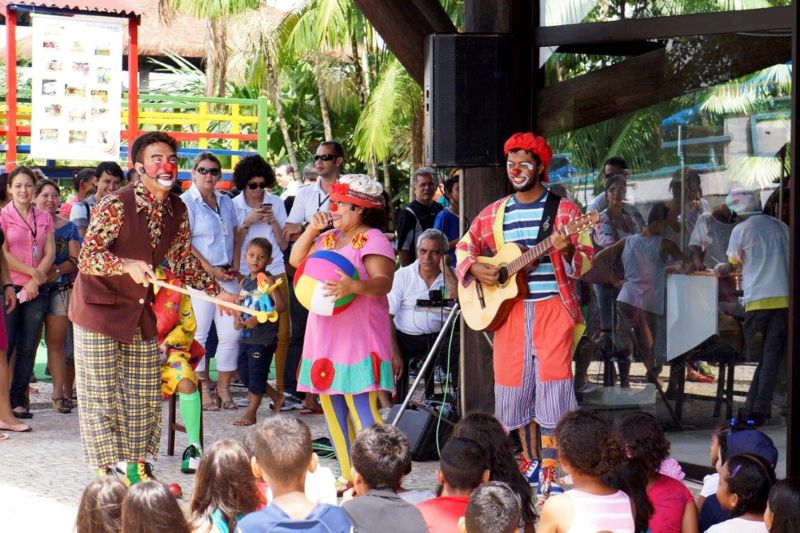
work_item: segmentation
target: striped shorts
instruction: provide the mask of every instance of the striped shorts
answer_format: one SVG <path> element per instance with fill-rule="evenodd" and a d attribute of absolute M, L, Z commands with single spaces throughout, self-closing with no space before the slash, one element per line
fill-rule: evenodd
<path fill-rule="evenodd" d="M 132 343 L 122 343 L 102 334 L 90 331 L 74 325 L 74 341 L 76 380 L 78 397 L 79 423 L 85 461 L 95 468 L 121 461 L 137 461 L 156 456 L 160 440 L 161 424 L 161 401 L 160 357 L 156 339 L 142 339 L 138 328 Z"/>
<path fill-rule="evenodd" d="M 544 428 L 553 429 L 564 414 L 579 407 L 575 397 L 572 370 L 572 352 L 575 323 L 558 297 L 540 301 L 517 301 L 505 324 L 495 333 L 494 342 L 495 404 L 495 416 L 509 430 L 517 429 L 534 421 Z"/>

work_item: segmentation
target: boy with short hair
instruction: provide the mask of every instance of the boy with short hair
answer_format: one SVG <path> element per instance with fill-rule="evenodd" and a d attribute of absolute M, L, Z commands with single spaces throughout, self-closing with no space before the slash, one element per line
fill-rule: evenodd
<path fill-rule="evenodd" d="M 464 517 L 459 520 L 459 529 L 461 533 L 515 533 L 519 531 L 520 511 L 520 503 L 517 496 L 506 483 L 493 481 L 483 484 L 473 491 Z"/>
<path fill-rule="evenodd" d="M 406 436 L 392 425 L 375 425 L 360 432 L 351 448 L 351 471 L 356 497 L 342 505 L 352 521 L 355 533 L 415 533 L 427 531 L 427 527 L 420 511 L 413 505 L 403 500 L 394 489 L 400 486 L 405 472 L 409 469 L 411 460 L 409 442 Z"/>
<path fill-rule="evenodd" d="M 316 468 L 318 457 L 313 453 L 310 429 L 302 421 L 283 415 L 277 415 L 266 419 L 255 432 L 254 439 L 255 456 L 250 461 L 255 476 L 264 480 L 272 490 L 273 498 L 268 506 L 247 516 L 238 523 L 237 531 L 241 533 L 253 533 L 271 531 L 280 531 L 281 525 L 288 531 L 348 533 L 351 529 L 351 523 L 346 513 L 340 508 L 327 504 L 315 504 L 308 500 L 304 491 L 306 474 Z"/>
<path fill-rule="evenodd" d="M 422 513 L 430 533 L 459 533 L 458 524 L 459 518 L 465 515 L 470 496 L 474 489 L 489 480 L 490 474 L 485 453 L 477 442 L 464 438 L 452 438 L 441 452 L 440 467 L 436 472 L 437 482 L 442 488 L 441 496 L 420 503 L 416 506 Z"/>

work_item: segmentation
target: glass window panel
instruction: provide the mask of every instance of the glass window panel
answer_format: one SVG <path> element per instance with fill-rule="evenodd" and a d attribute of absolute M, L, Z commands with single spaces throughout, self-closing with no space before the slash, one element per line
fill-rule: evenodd
<path fill-rule="evenodd" d="M 548 137 L 556 154 L 550 167 L 551 185 L 582 205 L 601 211 L 604 224 L 594 230 L 598 262 L 583 284 L 588 336 L 576 352 L 576 384 L 584 406 L 604 411 L 632 408 L 652 412 L 668 428 L 674 458 L 709 467 L 708 444 L 713 426 L 725 422 L 728 410 L 724 386 L 715 417 L 719 378 L 726 378 L 733 360 L 733 414 L 752 414 L 745 400 L 753 384 L 758 361 L 767 357 L 777 361 L 764 377 L 773 394 L 761 395 L 753 415 L 769 415 L 764 431 L 772 437 L 780 451 L 779 476 L 785 471 L 786 347 L 775 356 L 751 322 L 767 293 L 789 297 L 780 280 L 768 272 L 788 272 L 788 239 L 783 238 L 782 223 L 761 214 L 768 205 L 779 218 L 787 201 L 789 172 L 791 64 L 777 63 L 726 83 L 718 83 L 740 67 L 724 39 L 689 38 L 672 40 L 662 72 L 664 82 L 680 76 L 689 92 L 595 124 Z M 576 78 L 604 64 L 596 58 L 558 54 L 557 63 L 572 69 L 560 79 Z M 770 256 L 753 261 L 744 251 L 753 239 L 761 238 L 758 228 L 771 240 Z M 744 274 L 735 268 L 732 275 L 715 275 L 717 264 L 727 265 L 735 256 L 744 263 Z M 627 169 L 602 164 L 614 155 L 625 160 Z M 632 97 L 623 85 L 616 97 L 622 100 Z M 773 300 L 767 305 L 786 306 L 786 300 Z M 565 113 L 579 113 L 579 101 Z M 664 397 L 656 391 L 655 380 L 663 387 Z M 625 240 L 625 245 L 612 250 L 613 243 Z M 751 276 L 755 267 L 768 269 Z"/>

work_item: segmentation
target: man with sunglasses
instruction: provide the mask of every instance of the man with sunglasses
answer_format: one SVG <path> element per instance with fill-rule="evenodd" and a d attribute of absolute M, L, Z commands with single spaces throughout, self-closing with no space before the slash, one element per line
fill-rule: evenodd
<path fill-rule="evenodd" d="M 613 176 L 620 174 L 627 175 L 627 163 L 622 157 L 614 156 L 605 161 L 604 166 L 604 186 L 602 192 L 595 197 L 589 204 L 586 209 L 587 212 L 595 211 L 599 213 L 603 212 L 608 206 L 607 196 L 605 192 L 609 185 L 608 180 Z"/>
<path fill-rule="evenodd" d="M 326 141 L 319 144 L 314 157 L 314 166 L 318 173 L 318 179 L 312 184 L 298 189 L 291 211 L 288 216 L 284 234 L 288 240 L 295 240 L 310 221 L 314 214 L 321 211 L 329 212 L 329 196 L 331 192 L 331 186 L 338 181 L 344 163 L 344 153 L 341 144 L 335 141 Z"/>
<path fill-rule="evenodd" d="M 502 198 L 485 207 L 474 219 L 467 234 L 457 243 L 456 254 L 458 262 L 456 274 L 460 282 L 475 278 L 486 287 L 498 285 L 499 271 L 495 265 L 478 262 L 478 256 L 493 256 L 508 242 L 530 248 L 551 232 L 552 251 L 519 275 L 526 276 L 528 294 L 516 301 L 504 323 L 494 332 L 493 359 L 495 387 L 495 415 L 506 428 L 518 430 L 524 454 L 519 468 L 532 484 L 538 483 L 545 499 L 549 490 L 559 488 L 552 481 L 557 464 L 556 443 L 552 433 L 563 414 L 577 408 L 572 371 L 572 352 L 584 328 L 577 287 L 578 279 L 589 270 L 594 251 L 588 232 L 566 237 L 560 230 L 581 213 L 576 204 L 549 191 L 543 184 L 548 181 L 547 168 L 552 158 L 552 151 L 543 137 L 528 132 L 513 134 L 503 145 L 507 160 L 507 175 L 514 194 Z M 541 457 L 536 457 L 537 424 L 539 428 Z"/>
<path fill-rule="evenodd" d="M 407 266 L 411 264 L 417 259 L 416 242 L 420 235 L 427 229 L 432 229 L 437 215 L 443 210 L 443 206 L 433 200 L 438 184 L 438 178 L 435 170 L 429 167 L 421 167 L 415 171 L 412 177 L 412 201 L 399 212 L 397 218 L 397 237 L 396 242 L 401 266 Z"/>

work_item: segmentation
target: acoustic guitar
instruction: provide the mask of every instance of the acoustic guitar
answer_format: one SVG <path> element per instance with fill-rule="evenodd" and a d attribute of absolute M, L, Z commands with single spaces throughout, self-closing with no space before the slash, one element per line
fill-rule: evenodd
<path fill-rule="evenodd" d="M 524 298 L 528 293 L 527 276 L 528 267 L 533 268 L 538 260 L 553 249 L 551 237 L 546 238 L 529 249 L 516 243 L 506 243 L 494 257 L 478 257 L 478 263 L 498 266 L 498 284 L 491 286 L 484 285 L 474 277 L 466 286 L 458 283 L 458 295 L 463 317 L 469 327 L 477 331 L 494 331 L 504 323 L 516 300 Z M 580 233 L 598 223 L 600 215 L 596 212 L 591 212 L 575 218 L 558 231 L 565 236 L 569 236 Z"/>

